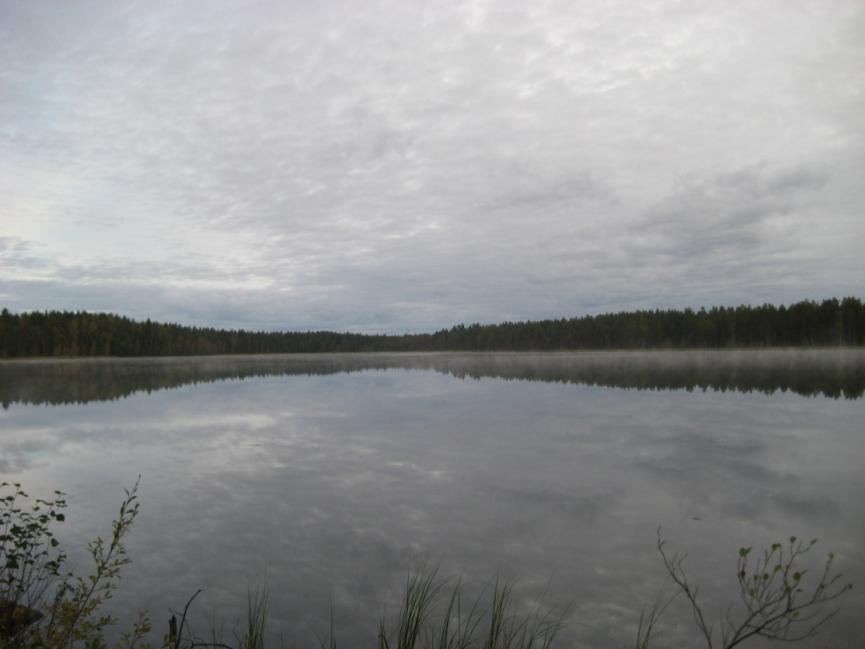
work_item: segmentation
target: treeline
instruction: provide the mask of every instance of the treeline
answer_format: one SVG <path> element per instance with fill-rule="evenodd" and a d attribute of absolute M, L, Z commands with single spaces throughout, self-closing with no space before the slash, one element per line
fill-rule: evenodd
<path fill-rule="evenodd" d="M 468 351 L 531 350 L 726 348 L 785 346 L 860 346 L 865 344 L 865 304 L 858 298 L 848 297 L 841 300 L 803 301 L 787 306 L 766 305 L 673 310 L 644 310 L 565 319 L 505 323 L 493 325 L 460 325 L 430 334 L 376 335 L 322 331 L 296 332 L 257 332 L 194 327 L 135 320 L 113 314 L 55 311 L 12 314 L 5 308 L 0 315 L 0 357 L 101 356 L 154 356 L 232 354 L 464 350 Z"/>

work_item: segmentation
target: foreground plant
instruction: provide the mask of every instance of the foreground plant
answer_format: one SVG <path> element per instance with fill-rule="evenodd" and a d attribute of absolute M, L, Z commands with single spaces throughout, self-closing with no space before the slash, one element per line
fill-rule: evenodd
<path fill-rule="evenodd" d="M 112 533 L 107 542 L 100 537 L 87 545 L 93 564 L 92 571 L 84 578 L 66 570 L 66 554 L 60 549 L 51 525 L 65 521 L 66 501 L 63 492 L 55 491 L 51 499 L 31 499 L 18 483 L 2 482 L 0 486 L 0 649 L 20 648 L 69 649 L 76 647 L 99 649 L 105 646 L 104 632 L 117 621 L 101 610 L 117 588 L 121 569 L 130 562 L 123 541 L 138 514 L 137 483 L 125 493 L 118 515 L 112 525 Z M 123 636 L 126 647 L 136 647 L 151 628 L 146 615 L 141 615 L 131 631 Z"/>
<path fill-rule="evenodd" d="M 800 641 L 814 636 L 840 609 L 834 603 L 853 586 L 843 581 L 841 574 L 833 571 L 834 553 L 828 553 L 822 568 L 812 579 L 807 578 L 808 572 L 798 565 L 817 543 L 817 538 L 806 543 L 794 536 L 786 544 L 774 543 L 760 553 L 752 555 L 752 547 L 740 547 L 737 563 L 737 576 L 741 614 L 734 618 L 731 606 L 722 621 L 715 624 L 708 622 L 703 609 L 698 600 L 699 587 L 691 585 L 684 569 L 685 554 L 668 555 L 659 529 L 657 546 L 668 574 L 688 602 L 696 624 L 708 649 L 732 649 L 754 638 L 792 642 Z"/>
<path fill-rule="evenodd" d="M 511 585 L 497 580 L 491 587 L 486 589 L 464 609 L 461 583 L 456 581 L 447 598 L 443 599 L 449 580 L 437 580 L 435 571 L 422 571 L 407 578 L 404 596 L 394 629 L 389 629 L 384 618 L 380 621 L 379 649 L 548 649 L 563 626 L 562 620 L 545 610 L 540 601 L 529 611 L 517 611 L 513 602 Z M 489 601 L 482 601 L 486 595 Z"/>

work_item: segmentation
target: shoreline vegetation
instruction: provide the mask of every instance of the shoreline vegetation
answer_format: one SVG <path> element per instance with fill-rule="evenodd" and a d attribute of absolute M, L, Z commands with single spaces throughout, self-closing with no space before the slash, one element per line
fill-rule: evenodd
<path fill-rule="evenodd" d="M 227 641 L 213 631 L 208 639 L 193 635 L 188 624 L 192 605 L 200 590 L 191 595 L 182 611 L 170 615 L 165 635 L 155 632 L 147 612 L 141 612 L 126 633 L 118 634 L 114 629 L 118 621 L 103 609 L 120 585 L 121 570 L 131 562 L 123 544 L 139 512 L 138 483 L 126 491 L 108 539 L 97 538 L 87 545 L 92 564 L 88 576 L 71 573 L 53 528 L 65 521 L 66 495 L 56 490 L 49 499 L 31 498 L 17 482 L 0 484 L 0 649 L 103 649 L 109 645 L 108 636 L 118 636 L 117 649 L 193 649 L 206 647 L 224 649 L 263 649 L 282 645 L 267 630 L 268 592 L 264 589 L 249 593 L 245 629 Z M 663 596 L 639 614 L 632 645 L 636 649 L 658 648 L 664 612 L 674 603 L 681 604 L 692 614 L 700 645 L 710 649 L 730 649 L 751 644 L 751 640 L 765 639 L 794 643 L 814 637 L 839 610 L 836 601 L 852 588 L 833 567 L 834 556 L 830 551 L 820 569 L 808 571 L 802 565 L 818 541 L 792 537 L 755 553 L 751 547 L 739 548 L 736 569 L 738 591 L 722 620 L 708 619 L 697 586 L 688 579 L 684 553 L 669 553 L 659 528 L 656 545 L 668 577 L 675 586 L 673 596 Z M 350 640 L 349 646 L 367 646 L 382 649 L 553 649 L 567 613 L 553 614 L 545 601 L 537 602 L 527 609 L 519 605 L 510 585 L 495 578 L 476 598 L 466 597 L 459 579 L 440 579 L 435 570 L 423 569 L 408 576 L 396 616 L 380 616 L 377 638 Z M 316 644 L 322 649 L 337 649 L 333 612 L 327 638 L 318 637 Z"/>
<path fill-rule="evenodd" d="M 283 332 L 231 330 L 134 320 L 116 314 L 61 311 L 12 313 L 7 309 L 0 310 L 0 358 L 77 357 L 129 357 L 290 353 L 462 351 L 531 351 L 641 349 L 724 349 L 767 347 L 832 347 L 865 345 L 865 303 L 855 296 L 781 305 L 742 306 L 675 310 L 643 310 L 549 320 L 460 325 L 430 333 L 391 335 L 325 331 Z"/>

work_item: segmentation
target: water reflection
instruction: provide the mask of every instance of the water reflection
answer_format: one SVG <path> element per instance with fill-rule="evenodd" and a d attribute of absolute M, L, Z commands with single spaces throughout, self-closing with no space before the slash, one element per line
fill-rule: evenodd
<path fill-rule="evenodd" d="M 284 355 L 138 359 L 127 360 L 89 359 L 62 361 L 16 361 L 0 363 L 0 403 L 7 409 L 12 403 L 63 404 L 119 399 L 140 391 L 149 392 L 215 381 L 273 376 L 320 375 L 391 369 L 432 370 L 462 378 L 495 378 L 590 385 L 645 390 L 688 389 L 770 393 L 787 391 L 806 396 L 857 399 L 865 395 L 865 349 L 831 349 L 827 350 L 782 350 L 670 352 L 484 353 Z"/>
<path fill-rule="evenodd" d="M 247 587 L 267 581 L 273 594 L 272 627 L 283 632 L 286 646 L 316 646 L 314 632 L 325 633 L 332 601 L 341 645 L 368 646 L 382 606 L 392 608 L 408 567 L 425 560 L 478 586 L 498 572 L 515 580 L 517 592 L 531 597 L 546 592 L 557 606 L 575 602 L 564 647 L 627 647 L 641 606 L 652 602 L 665 579 L 653 545 L 659 524 L 675 548 L 690 551 L 689 565 L 710 611 L 720 614 L 735 581 L 735 549 L 801 533 L 838 552 L 839 566 L 857 586 L 834 625 L 834 639 L 823 637 L 813 646 L 847 646 L 865 635 L 865 498 L 864 399 L 801 398 L 800 394 L 854 395 L 850 377 L 861 376 L 862 353 L 764 352 L 731 356 L 680 354 L 534 354 L 230 358 L 4 364 L 3 399 L 19 405 L 0 412 L 0 478 L 15 477 L 36 494 L 60 487 L 70 493 L 70 517 L 61 539 L 82 561 L 87 538 L 104 531 L 122 490 L 142 474 L 142 515 L 129 541 L 132 564 L 116 601 L 121 618 L 143 605 L 160 621 L 198 588 L 204 588 L 198 627 L 206 631 L 212 613 L 232 627 L 232 612 L 242 611 Z M 689 615 L 682 609 L 670 612 L 670 645 L 689 646 Z M 806 378 L 808 367 L 824 379 Z"/>

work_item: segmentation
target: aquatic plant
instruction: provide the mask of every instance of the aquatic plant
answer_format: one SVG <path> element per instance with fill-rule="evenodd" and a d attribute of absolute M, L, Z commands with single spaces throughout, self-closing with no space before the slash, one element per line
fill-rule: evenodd
<path fill-rule="evenodd" d="M 551 614 L 540 601 L 528 612 L 515 610 L 511 585 L 498 579 L 471 601 L 467 609 L 463 608 L 462 583 L 458 580 L 437 580 L 436 571 L 423 570 L 407 577 L 404 596 L 394 628 L 389 629 L 383 616 L 380 623 L 379 649 L 523 649 L 548 649 L 563 626 L 562 618 Z M 454 581 L 446 599 L 442 598 L 450 581 Z"/>

